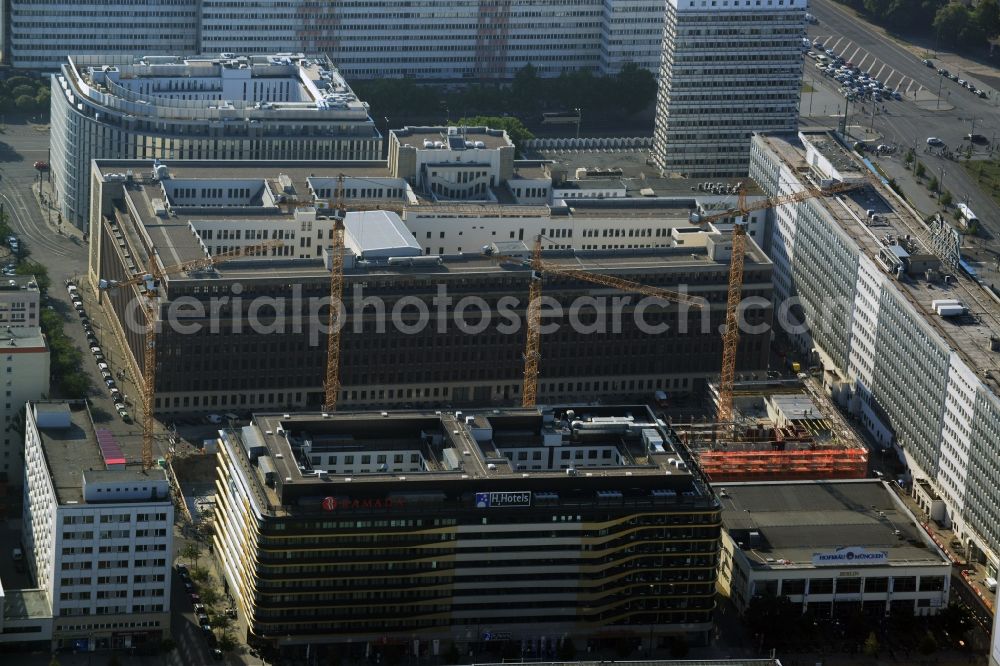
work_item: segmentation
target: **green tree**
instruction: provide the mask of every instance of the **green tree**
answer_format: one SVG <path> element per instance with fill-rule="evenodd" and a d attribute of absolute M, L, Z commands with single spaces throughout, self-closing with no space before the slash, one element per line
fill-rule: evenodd
<path fill-rule="evenodd" d="M 936 176 L 931 176 L 931 177 L 927 184 L 928 189 L 932 191 L 936 191 L 939 185 L 938 180 Z"/>
<path fill-rule="evenodd" d="M 917 162 L 915 169 L 915 174 L 917 178 L 923 178 L 926 174 L 926 170 L 925 166 L 921 163 Z"/>
<path fill-rule="evenodd" d="M 48 89 L 41 89 L 35 97 L 35 102 L 39 109 L 46 110 L 50 107 L 50 98 L 51 94 Z"/>
<path fill-rule="evenodd" d="M 33 109 L 36 103 L 34 95 L 22 95 L 15 98 L 15 105 L 18 110 L 24 111 Z"/>
<path fill-rule="evenodd" d="M 962 3 L 948 3 L 939 9 L 934 17 L 933 26 L 937 37 L 943 44 L 954 46 L 961 43 L 961 36 L 965 33 L 970 21 L 970 12 Z"/>
<path fill-rule="evenodd" d="M 53 655 L 49 663 L 49 666 L 61 666 L 60 662 L 59 661 L 55 655 Z"/>
<path fill-rule="evenodd" d="M 517 111 L 523 114 L 532 114 L 538 109 L 538 105 L 544 94 L 544 84 L 538 75 L 536 68 L 529 63 L 516 72 L 510 87 L 510 99 L 513 106 Z"/>
<path fill-rule="evenodd" d="M 27 84 L 20 85 L 10 90 L 10 96 L 16 98 L 23 96 L 35 97 L 37 93 L 35 86 Z"/>
<path fill-rule="evenodd" d="M 904 155 L 904 164 L 908 165 L 912 163 L 915 157 L 913 149 L 908 149 Z"/>
<path fill-rule="evenodd" d="M 870 632 L 865 642 L 863 648 L 864 653 L 869 656 L 876 657 L 878 656 L 879 648 L 879 643 L 875 632 Z"/>
<path fill-rule="evenodd" d="M 955 604 L 951 604 L 939 612 L 935 619 L 945 631 L 955 639 L 960 639 L 972 628 L 973 624 L 972 617 L 968 609 Z"/>
<path fill-rule="evenodd" d="M 219 638 L 218 643 L 218 648 L 224 652 L 232 652 L 238 645 L 237 641 L 229 634 L 227 633 Z"/>
<path fill-rule="evenodd" d="M 33 87 L 35 82 L 31 78 L 23 76 L 15 76 L 6 80 L 3 84 L 3 88 L 8 94 L 15 89 L 22 86 L 28 86 Z"/>
<path fill-rule="evenodd" d="M 210 574 L 206 568 L 196 566 L 191 568 L 189 574 L 192 580 L 197 583 L 203 583 L 209 580 Z"/>
<path fill-rule="evenodd" d="M 1000 34 L 1000 2 L 997 0 L 979 0 L 973 13 L 973 19 L 983 31 L 986 37 L 991 38 Z"/>
<path fill-rule="evenodd" d="M 187 559 L 192 566 L 196 566 L 199 559 L 202 554 L 200 547 L 196 544 L 192 543 L 188 543 L 181 549 L 180 554 L 181 557 Z"/>
<path fill-rule="evenodd" d="M 491 116 L 476 116 L 458 119 L 457 124 L 461 126 L 485 126 L 495 129 L 505 129 L 515 146 L 516 155 L 520 157 L 523 153 L 523 143 L 535 137 L 518 118 L 509 116 L 505 117 Z"/>
<path fill-rule="evenodd" d="M 224 634 L 232 625 L 231 619 L 224 613 L 211 613 L 209 616 L 209 622 L 214 630 L 219 630 Z"/>
<path fill-rule="evenodd" d="M 938 644 L 932 633 L 927 632 L 922 637 L 917 646 L 918 651 L 923 655 L 927 656 L 932 654 L 938 650 Z"/>
<path fill-rule="evenodd" d="M 953 201 L 953 196 L 950 192 L 946 190 L 946 191 L 942 192 L 939 198 L 940 203 L 944 206 L 950 206 Z"/>
<path fill-rule="evenodd" d="M 203 604 L 207 607 L 214 607 L 220 602 L 221 596 L 215 588 L 211 587 L 205 587 L 199 590 L 199 595 Z"/>
<path fill-rule="evenodd" d="M 18 275 L 33 275 L 40 290 L 48 290 L 51 285 L 51 280 L 48 274 L 47 268 L 43 265 L 34 261 L 29 260 L 20 262 L 15 270 Z"/>
<path fill-rule="evenodd" d="M 643 110 L 656 99 L 657 83 L 653 74 L 648 70 L 631 62 L 625 64 L 619 73 L 615 76 L 614 83 L 617 90 L 617 100 L 627 115 L 631 115 Z"/>

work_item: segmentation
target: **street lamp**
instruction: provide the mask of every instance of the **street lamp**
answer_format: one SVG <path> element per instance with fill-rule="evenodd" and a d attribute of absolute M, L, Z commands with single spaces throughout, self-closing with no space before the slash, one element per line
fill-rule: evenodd
<path fill-rule="evenodd" d="M 576 113 L 577 118 L 576 123 L 576 138 L 579 138 L 580 134 L 580 127 L 582 119 L 582 109 L 578 107 L 574 109 Z"/>

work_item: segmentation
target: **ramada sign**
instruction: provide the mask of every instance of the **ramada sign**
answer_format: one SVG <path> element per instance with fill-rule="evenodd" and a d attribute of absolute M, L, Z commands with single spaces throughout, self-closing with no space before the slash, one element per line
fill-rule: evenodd
<path fill-rule="evenodd" d="M 390 510 L 403 508 L 405 504 L 404 500 L 400 498 L 353 499 L 341 499 L 329 496 L 322 500 L 322 507 L 324 511 L 331 512 L 341 510 Z"/>

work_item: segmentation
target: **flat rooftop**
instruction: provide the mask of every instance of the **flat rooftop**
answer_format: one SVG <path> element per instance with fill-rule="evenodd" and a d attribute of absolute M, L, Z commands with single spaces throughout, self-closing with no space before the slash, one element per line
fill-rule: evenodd
<path fill-rule="evenodd" d="M 940 279 L 930 283 L 922 274 L 904 275 L 892 282 L 923 318 L 995 393 L 1000 394 L 1000 354 L 993 350 L 993 338 L 1000 338 L 1000 305 L 969 276 L 944 264 L 940 264 L 937 271 L 953 276 L 949 284 Z M 848 237 L 881 268 L 879 256 L 883 251 L 897 253 L 901 250 L 912 259 L 923 261 L 925 257 L 939 263 L 930 231 L 918 215 L 884 185 L 870 182 L 865 187 L 826 198 L 816 198 Z M 866 170 L 856 158 L 827 132 L 804 132 L 808 140 L 843 173 L 864 177 Z M 806 158 L 806 146 L 798 134 L 757 135 L 770 148 L 796 173 L 807 173 L 811 170 Z M 932 306 L 934 300 L 957 299 L 968 310 L 965 316 L 939 317 Z M 872 220 L 869 211 L 875 213 Z"/>
<path fill-rule="evenodd" d="M 221 189 L 246 184 L 249 194 L 246 206 L 211 206 L 178 204 L 168 215 L 163 214 L 164 185 L 150 177 L 152 163 L 144 160 L 99 160 L 94 163 L 106 180 L 122 178 L 131 170 L 133 182 L 123 182 L 124 204 L 115 211 L 116 223 L 133 255 L 132 263 L 137 274 L 149 264 L 139 232 L 149 237 L 165 267 L 205 258 L 205 246 L 232 245 L 223 240 L 201 241 L 191 230 L 202 226 L 232 223 L 233 228 L 242 230 L 244 223 L 260 223 L 271 229 L 298 228 L 295 205 L 265 205 L 253 188 L 268 188 L 271 193 L 290 190 L 301 194 L 305 201 L 313 202 L 312 188 L 344 171 L 340 163 L 325 162 L 268 164 L 266 169 L 255 163 L 181 162 L 168 165 L 171 185 L 216 186 Z M 556 266 L 602 271 L 717 266 L 704 247 L 685 246 L 673 248 L 546 251 L 546 260 Z M 243 279 L 275 277 L 306 279 L 328 277 L 329 273 L 322 258 L 281 258 L 242 258 L 217 265 L 212 279 Z M 424 263 L 411 268 L 377 263 L 345 269 L 345 275 L 438 275 L 499 274 L 528 268 L 506 264 L 500 264 L 477 253 L 443 256 L 440 265 Z M 661 202 L 641 202 L 641 212 L 626 205 L 603 206 L 603 202 L 581 202 L 574 214 L 607 218 L 644 216 L 686 219 L 689 211 Z M 439 209 L 459 216 L 464 209 L 470 215 L 516 214 L 548 215 L 546 206 L 484 206 L 471 205 Z M 409 214 L 437 211 L 433 206 L 401 207 L 403 203 L 370 202 L 373 206 L 402 211 L 404 224 Z M 771 262 L 754 243 L 748 244 L 748 263 L 768 266 Z M 331 224 L 330 209 L 316 207 L 317 225 Z M 206 278 L 202 275 L 194 277 L 178 274 L 167 277 L 167 283 Z M 379 171 L 371 170 L 366 178 L 381 176 L 391 180 L 379 161 Z M 301 205 L 300 210 L 312 210 L 313 206 Z M 359 171 L 370 168 L 354 164 Z"/>
<path fill-rule="evenodd" d="M 10 353 L 23 352 L 39 352 L 47 349 L 47 341 L 38 327 L 10 327 L 0 331 L 0 348 Z"/>
<path fill-rule="evenodd" d="M 409 127 L 390 131 L 390 135 L 395 135 L 402 145 L 408 145 L 421 150 L 432 150 L 438 147 L 453 149 L 465 149 L 468 142 L 481 142 L 483 146 L 475 145 L 474 148 L 493 150 L 506 147 L 513 147 L 512 143 L 504 130 L 475 127 L 453 128 L 454 132 L 449 134 L 449 126 L 425 126 Z M 443 144 L 442 146 L 425 146 L 425 141 Z M 457 142 L 458 137 L 465 140 L 461 142 Z"/>
<path fill-rule="evenodd" d="M 2 601 L 4 620 L 22 620 L 43 619 L 52 617 L 51 609 L 46 591 L 42 589 L 2 589 L 3 597 Z"/>
<path fill-rule="evenodd" d="M 98 434 L 89 411 L 83 402 L 58 402 L 31 402 L 37 413 L 36 422 L 49 416 L 57 417 L 68 414 L 69 418 L 68 426 L 44 427 L 40 424 L 38 429 L 46 465 L 54 487 L 59 504 L 84 504 L 83 486 L 85 477 L 90 481 L 148 481 L 152 478 L 163 478 L 164 472 L 156 467 L 144 474 L 138 461 L 126 461 L 126 468 L 108 469 L 98 441 Z"/>
<path fill-rule="evenodd" d="M 648 152 L 631 150 L 600 152 L 578 151 L 541 150 L 530 152 L 526 157 L 551 161 L 551 170 L 563 172 L 566 179 L 576 180 L 576 169 L 587 169 L 596 172 L 621 172 L 621 176 L 597 175 L 592 178 L 610 184 L 617 183 L 626 188 L 626 196 L 648 198 L 642 191 L 651 189 L 653 197 L 687 197 L 706 196 L 712 194 L 699 189 L 699 185 L 712 184 L 732 188 L 741 184 L 746 188 L 748 196 L 763 196 L 763 191 L 749 178 L 690 178 L 661 176 L 660 171 L 650 160 Z M 732 208 L 737 205 L 737 197 L 732 194 Z M 586 187 L 587 178 L 575 187 Z"/>
<path fill-rule="evenodd" d="M 306 56 L 300 52 L 250 55 L 224 54 L 218 56 L 96 55 L 71 55 L 63 69 L 69 75 L 60 79 L 64 88 L 70 85 L 82 96 L 99 106 L 134 115 L 149 115 L 189 120 L 202 119 L 255 121 L 260 118 L 272 120 L 284 118 L 336 119 L 342 122 L 359 121 L 372 125 L 372 136 L 378 136 L 368 115 L 368 107 L 356 95 L 330 60 L 324 56 Z"/>
<path fill-rule="evenodd" d="M 32 275 L 15 275 L 7 277 L 0 278 L 0 292 L 8 292 L 24 290 L 37 292 L 38 288 L 36 278 Z"/>
<path fill-rule="evenodd" d="M 420 492 L 441 492 L 447 484 L 471 481 L 515 484 L 552 489 L 550 485 L 568 477 L 589 477 L 606 484 L 632 477 L 654 480 L 663 497 L 706 499 L 711 494 L 698 473 L 691 468 L 683 448 L 644 405 L 485 409 L 454 411 L 407 410 L 383 412 L 256 414 L 248 427 L 220 431 L 260 497 L 270 508 L 290 504 L 288 493 L 305 495 L 390 486 Z"/>
<path fill-rule="evenodd" d="M 0 599 L 3 606 L 3 616 L 5 620 L 32 620 L 52 617 L 52 609 L 49 603 L 49 595 L 42 588 L 32 590 L 3 590 L 3 595 Z"/>
<path fill-rule="evenodd" d="M 744 544 L 743 551 L 756 569 L 813 568 L 813 554 L 831 552 L 843 547 L 859 547 L 869 551 L 887 551 L 889 566 L 938 564 L 950 566 L 950 561 L 940 552 L 892 490 L 884 482 L 874 479 L 860 480 L 740 483 L 715 484 L 714 488 L 722 504 L 723 527 L 735 542 Z"/>

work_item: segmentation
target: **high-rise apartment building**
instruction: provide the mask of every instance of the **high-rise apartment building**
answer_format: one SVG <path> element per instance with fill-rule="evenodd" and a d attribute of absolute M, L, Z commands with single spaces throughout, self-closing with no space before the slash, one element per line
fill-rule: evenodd
<path fill-rule="evenodd" d="M 664 172 L 698 176 L 743 176 L 747 174 L 751 133 L 796 131 L 802 74 L 802 48 L 807 0 L 667 0 L 653 146 L 653 159 Z"/>
<path fill-rule="evenodd" d="M 68 55 L 83 54 L 123 55 L 144 53 L 160 55 L 197 52 L 198 1 L 194 0 L 157 0 L 139 3 L 132 0 L 8 0 L 5 4 L 7 15 L 2 27 L 7 41 L 3 56 L 6 63 L 15 67 L 55 71 L 64 64 Z"/>
<path fill-rule="evenodd" d="M 404 646 L 409 654 L 433 655 L 455 643 L 465 653 L 505 643 L 547 651 L 555 642 L 643 637 L 651 649 L 673 636 L 704 645 L 712 623 L 720 532 L 720 504 L 679 444 L 645 406 L 560 407 L 542 409 L 257 414 L 248 426 L 220 433 L 214 551 L 247 627 L 247 641 L 280 648 L 290 655 L 345 653 L 361 656 L 383 645 Z"/>
<path fill-rule="evenodd" d="M 199 53 L 211 55 L 228 52 L 255 55 L 290 51 L 328 55 L 349 78 L 411 77 L 421 79 L 481 79 L 510 78 L 519 68 L 532 63 L 542 76 L 555 76 L 567 69 L 614 73 L 628 60 L 655 71 L 658 67 L 663 19 L 663 0 L 478 0 L 474 1 L 428 0 L 403 6 L 396 0 L 373 0 L 362 3 L 342 3 L 325 0 L 163 0 L 139 4 L 126 0 L 75 3 L 64 0 L 11 0 L 7 58 L 13 66 L 56 70 L 70 54 L 114 55 Z"/>
<path fill-rule="evenodd" d="M 22 535 L 24 555 L 33 579 L 49 595 L 53 620 L 52 651 L 67 648 L 77 650 L 136 647 L 147 641 L 158 642 L 170 634 L 170 575 L 173 553 L 173 506 L 165 472 L 159 468 L 143 471 L 136 463 L 129 464 L 112 432 L 96 427 L 85 402 L 31 402 L 27 407 L 25 445 L 25 480 Z"/>
<path fill-rule="evenodd" d="M 1000 557 L 1000 469 L 997 465 L 1000 434 L 1000 310 L 991 294 L 965 274 L 958 261 L 958 241 L 948 225 L 926 225 L 921 216 L 885 185 L 871 185 L 830 198 L 820 197 L 776 208 L 769 246 L 774 265 L 776 308 L 787 310 L 794 329 L 789 337 L 805 357 L 826 369 L 826 383 L 887 451 L 895 451 L 908 467 L 914 496 L 938 522 L 951 528 L 971 559 L 982 562 L 995 578 Z M 872 179 L 865 165 L 833 134 L 823 130 L 796 134 L 754 136 L 751 157 L 751 176 L 771 197 L 811 188 L 826 180 L 857 183 Z"/>
<path fill-rule="evenodd" d="M 63 217 L 83 228 L 89 217 L 90 161 L 103 157 L 161 159 L 362 160 L 379 158 L 382 151 L 381 136 L 368 114 L 368 107 L 356 95 L 329 60 L 293 55 L 239 57 L 229 55 L 213 58 L 183 58 L 171 56 L 71 56 L 52 80 L 51 123 L 52 178 Z"/>

